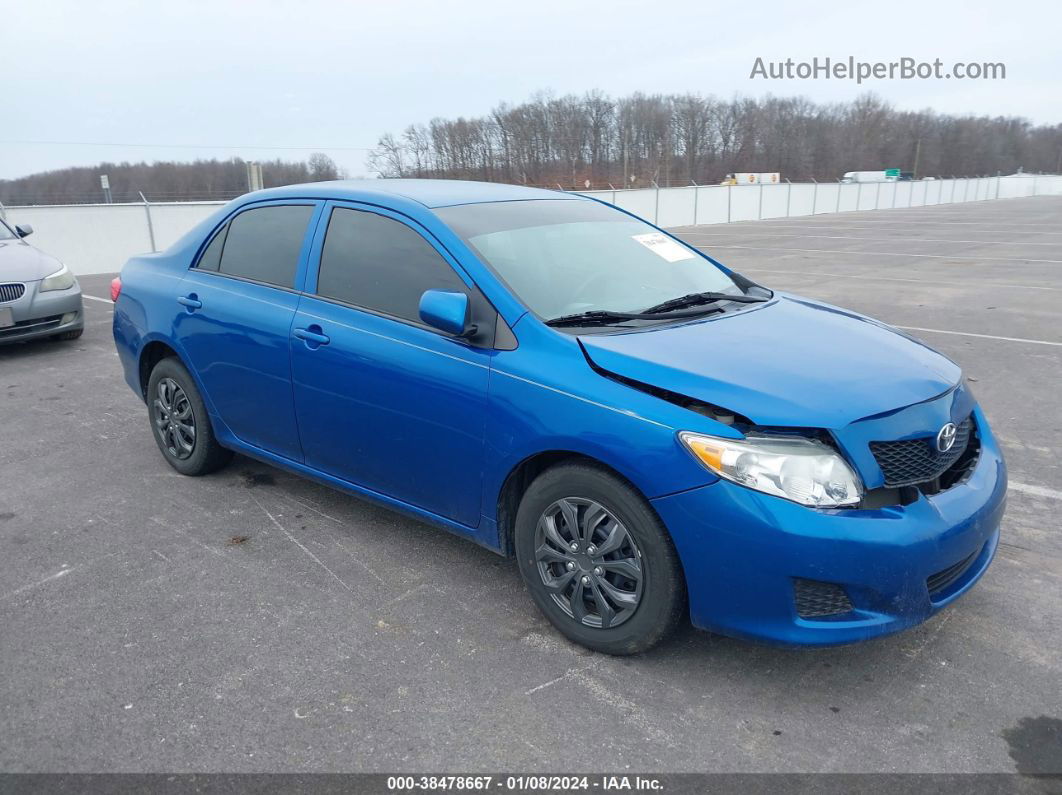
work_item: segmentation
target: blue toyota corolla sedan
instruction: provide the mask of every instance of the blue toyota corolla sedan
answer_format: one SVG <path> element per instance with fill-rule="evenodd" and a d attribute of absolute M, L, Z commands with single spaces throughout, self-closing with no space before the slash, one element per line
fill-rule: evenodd
<path fill-rule="evenodd" d="M 959 597 L 985 573 L 996 548 L 1006 492 L 1006 469 L 998 445 L 958 366 L 914 338 L 864 316 L 759 285 L 633 215 L 587 197 L 505 185 L 450 181 L 376 180 L 308 184 L 253 192 L 223 207 L 163 253 L 134 257 L 113 284 L 115 341 L 129 385 L 147 404 L 152 432 L 166 462 L 185 475 L 202 475 L 222 467 L 235 451 L 392 507 L 516 558 L 532 599 L 560 632 L 583 645 L 615 655 L 645 651 L 664 639 L 687 614 L 698 627 L 734 636 L 788 645 L 826 645 L 862 640 L 916 625 Z"/>

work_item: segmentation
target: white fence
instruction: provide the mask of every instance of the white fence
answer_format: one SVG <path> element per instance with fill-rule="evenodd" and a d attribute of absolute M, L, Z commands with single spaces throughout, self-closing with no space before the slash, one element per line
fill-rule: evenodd
<path fill-rule="evenodd" d="M 586 192 L 654 222 L 657 226 L 668 227 L 720 223 L 854 211 L 915 207 L 986 200 L 1062 194 L 1062 175 L 1013 175 L 1011 176 L 870 183 L 792 183 L 623 190 Z"/>
<path fill-rule="evenodd" d="M 855 184 L 821 183 L 786 183 L 771 185 L 681 187 L 587 192 L 665 227 L 708 224 L 853 211 L 911 207 L 1045 195 L 1062 195 L 1062 175 L 1016 175 L 1001 177 Z M 217 208 L 223 202 L 194 202 L 186 203 L 38 206 L 2 208 L 10 224 L 32 224 L 35 230 L 33 244 L 62 260 L 77 274 L 117 272 L 132 254 L 164 249 Z"/>
<path fill-rule="evenodd" d="M 42 250 L 60 259 L 79 275 L 120 271 L 127 259 L 136 254 L 165 249 L 196 224 L 216 210 L 223 202 L 194 202 L 190 203 L 71 205 L 5 207 L 5 219 L 10 225 L 29 224 L 35 228 L 29 241 Z"/>

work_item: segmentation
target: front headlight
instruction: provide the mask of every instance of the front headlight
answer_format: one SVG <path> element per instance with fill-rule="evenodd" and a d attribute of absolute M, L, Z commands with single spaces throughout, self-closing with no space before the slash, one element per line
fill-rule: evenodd
<path fill-rule="evenodd" d="M 76 279 L 64 264 L 59 270 L 42 280 L 39 289 L 40 292 L 70 289 L 76 283 Z"/>
<path fill-rule="evenodd" d="M 822 442 L 800 437 L 748 437 L 742 440 L 727 439 L 681 431 L 679 438 L 705 467 L 721 477 L 747 487 L 813 507 L 836 507 L 858 503 L 862 497 L 862 488 L 857 476 L 837 452 Z"/>

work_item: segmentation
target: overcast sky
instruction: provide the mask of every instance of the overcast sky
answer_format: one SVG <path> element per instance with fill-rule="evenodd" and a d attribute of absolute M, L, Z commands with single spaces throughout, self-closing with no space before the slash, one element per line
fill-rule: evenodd
<path fill-rule="evenodd" d="M 326 151 L 353 176 L 366 175 L 365 152 L 383 133 L 438 116 L 481 115 L 500 101 L 519 102 L 540 89 L 562 94 L 598 88 L 616 97 L 634 92 L 690 92 L 719 95 L 801 94 L 820 101 L 848 100 L 870 89 L 900 108 L 996 115 L 1020 115 L 1038 123 L 1062 123 L 1062 3 L 1026 0 L 950 2 L 725 2 L 662 0 L 592 2 L 543 0 L 391 0 L 315 2 L 188 2 L 69 2 L 0 0 L 0 69 L 9 90 L 0 112 L 0 179 L 51 169 L 109 161 L 226 157 L 303 159 L 313 151 Z M 1004 62 L 1006 80 L 884 80 L 857 85 L 854 81 L 816 80 L 769 81 L 748 79 L 755 61 L 849 57 L 869 61 L 891 61 L 907 56 L 923 60 Z"/>

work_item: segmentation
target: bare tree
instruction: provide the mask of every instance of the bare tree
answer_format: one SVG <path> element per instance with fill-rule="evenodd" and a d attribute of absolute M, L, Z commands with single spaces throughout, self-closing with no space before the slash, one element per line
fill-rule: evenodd
<path fill-rule="evenodd" d="M 409 125 L 401 134 L 383 134 L 368 160 L 371 171 L 386 177 L 447 177 L 582 188 L 588 180 L 593 186 L 710 183 L 736 171 L 778 171 L 792 180 L 835 180 L 847 170 L 895 168 L 939 176 L 1062 171 L 1062 124 L 1035 126 L 1017 117 L 949 116 L 929 110 L 901 112 L 871 93 L 846 103 L 819 104 L 802 97 L 720 98 L 697 95 L 635 95 L 614 99 L 597 90 L 580 96 L 540 93 L 519 104 L 500 104 L 484 117 L 433 120 Z M 65 169 L 0 182 L 0 201 L 6 204 L 92 202 L 103 200 L 98 175 L 107 173 L 115 201 L 139 201 L 139 191 L 157 200 L 230 198 L 247 191 L 246 161 L 237 158 L 186 163 L 104 163 L 94 167 Z M 266 187 L 343 177 L 335 162 L 324 153 L 313 153 L 306 162 L 265 161 L 261 163 Z"/>
<path fill-rule="evenodd" d="M 7 205 L 85 203 L 104 201 L 98 176 L 108 174 L 112 196 L 115 202 L 139 201 L 141 191 L 150 199 L 159 201 L 178 200 L 229 199 L 248 191 L 246 160 L 238 158 L 228 160 L 197 160 L 193 162 L 118 163 L 106 162 L 90 167 L 76 167 L 47 172 L 11 180 L 0 180 L 0 201 Z M 290 162 L 278 160 L 260 161 L 265 187 L 270 187 L 338 178 L 343 174 L 331 158 L 324 154 L 315 153 L 305 162 Z"/>
<path fill-rule="evenodd" d="M 391 133 L 387 133 L 380 138 L 376 148 L 369 154 L 368 167 L 382 177 L 390 178 L 407 176 L 404 160 L 408 150 L 415 155 L 416 151 L 408 137 L 411 127 L 407 129 L 407 142 L 404 144 L 397 141 Z M 413 175 L 428 170 L 429 166 L 427 162 L 418 162 L 413 171 Z"/>
<path fill-rule="evenodd" d="M 307 164 L 309 171 L 310 177 L 309 181 L 313 182 L 340 179 L 340 171 L 333 159 L 324 153 L 312 153 L 308 159 Z"/>
<path fill-rule="evenodd" d="M 894 167 L 937 175 L 1010 173 L 1021 167 L 1028 171 L 1062 171 L 1062 125 L 1034 127 L 1021 118 L 961 117 L 896 110 L 871 93 L 844 104 L 818 104 L 802 97 L 733 98 L 728 101 L 701 95 L 634 95 L 614 100 L 598 90 L 579 97 L 539 94 L 520 104 L 502 103 L 480 119 L 434 119 L 428 124 L 408 127 L 400 140 L 385 135 L 369 161 L 372 169 L 381 175 L 467 178 L 582 188 L 588 179 L 595 186 L 626 182 L 634 175 L 637 184 L 712 183 L 735 171 L 780 171 L 786 178 L 833 180 L 846 171 Z"/>

